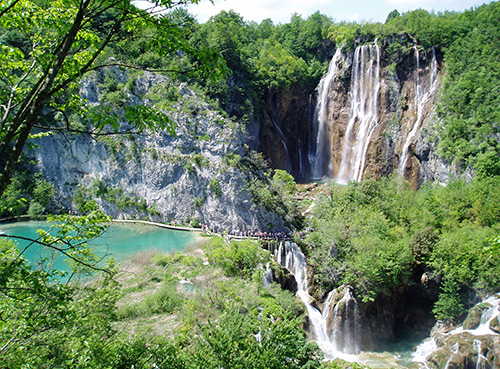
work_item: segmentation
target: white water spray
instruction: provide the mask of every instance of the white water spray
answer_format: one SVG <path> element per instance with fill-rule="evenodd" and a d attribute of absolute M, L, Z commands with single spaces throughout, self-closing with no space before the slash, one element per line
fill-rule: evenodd
<path fill-rule="evenodd" d="M 490 366 L 488 366 L 488 360 L 482 353 L 482 341 L 478 339 L 474 339 L 476 340 L 473 340 L 473 348 L 476 349 L 477 353 L 476 369 L 485 369 Z"/>
<path fill-rule="evenodd" d="M 423 110 L 428 101 L 434 94 L 437 88 L 437 62 L 434 48 L 432 59 L 430 66 L 430 72 L 427 90 L 424 94 L 423 90 L 425 86 L 423 86 L 420 76 L 420 54 L 417 45 L 414 46 L 416 60 L 415 93 L 415 105 L 417 109 L 417 115 L 411 130 L 408 134 L 405 143 L 404 143 L 398 166 L 398 172 L 403 175 L 407 165 L 409 149 L 421 125 L 423 116 Z"/>
<path fill-rule="evenodd" d="M 311 168 L 312 178 L 319 179 L 325 176 L 329 177 L 333 177 L 333 168 L 331 146 L 331 137 L 328 133 L 330 125 L 330 119 L 328 119 L 329 89 L 331 84 L 335 79 L 338 73 L 338 66 L 342 55 L 340 47 L 338 48 L 330 63 L 327 75 L 322 78 L 318 86 L 318 98 L 314 112 L 313 123 L 314 124 L 313 131 L 314 145 L 310 145 L 315 149 L 309 149 L 309 160 Z"/>
<path fill-rule="evenodd" d="M 343 297 L 336 305 L 334 309 L 333 324 L 333 338 L 337 351 L 343 352 L 349 354 L 358 354 L 360 351 L 359 345 L 360 327 L 359 323 L 360 319 L 356 300 L 353 298 L 350 287 L 345 287 Z"/>
<path fill-rule="evenodd" d="M 380 85 L 380 50 L 375 40 L 375 44 L 359 46 L 355 49 L 351 85 L 351 101 L 350 118 L 347 127 L 343 145 L 342 156 L 338 174 L 335 179 L 336 182 L 345 184 L 352 180 L 361 181 L 366 160 L 366 156 L 371 137 L 378 123 L 378 108 Z"/>
<path fill-rule="evenodd" d="M 500 318 L 500 294 L 495 294 L 484 299 L 480 304 L 486 304 L 490 306 L 482 311 L 480 322 L 477 328 L 473 329 L 464 330 L 462 326 L 449 332 L 442 334 L 445 336 L 450 336 L 466 332 L 478 338 L 473 341 L 473 346 L 477 351 L 478 359 L 476 364 L 476 368 L 482 368 L 486 366 L 487 362 L 487 358 L 482 355 L 481 344 L 482 346 L 481 336 L 496 335 L 499 334 L 490 328 L 491 322 L 496 318 Z M 420 344 L 412 356 L 412 361 L 420 363 L 426 368 L 428 368 L 426 361 L 433 352 L 439 349 L 438 345 L 434 337 L 429 337 Z M 457 342 L 452 348 L 450 355 L 445 367 L 448 367 L 454 354 L 458 352 L 459 347 Z"/>
<path fill-rule="evenodd" d="M 334 306 L 333 331 L 329 335 L 327 324 L 331 315 L 331 306 L 334 300 L 334 294 L 338 294 L 335 290 L 330 293 L 325 301 L 322 312 L 315 307 L 311 305 L 311 298 L 308 293 L 307 266 L 305 257 L 297 245 L 293 242 L 283 241 L 277 247 L 272 245 L 270 250 L 277 262 L 291 272 L 295 277 L 297 284 L 297 295 L 302 300 L 306 307 L 311 324 L 315 340 L 324 353 L 326 359 L 332 359 L 340 357 L 347 359 L 353 360 L 352 354 L 359 354 L 359 319 L 352 320 L 349 315 L 353 315 L 358 319 L 357 304 L 352 295 L 349 287 L 345 287 L 342 299 Z M 353 328 L 356 325 L 357 329 Z"/>

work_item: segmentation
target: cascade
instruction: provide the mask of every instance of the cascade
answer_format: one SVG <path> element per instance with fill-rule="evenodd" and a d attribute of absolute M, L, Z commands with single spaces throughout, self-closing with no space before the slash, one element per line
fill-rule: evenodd
<path fill-rule="evenodd" d="M 429 81 L 427 85 L 427 91 L 423 93 L 425 87 L 420 77 L 420 57 L 417 45 L 414 46 L 416 62 L 415 91 L 415 99 L 414 106 L 417 108 L 416 117 L 411 130 L 408 134 L 403 147 L 398 166 L 398 172 L 403 176 L 407 164 L 408 158 L 409 148 L 414 139 L 421 124 L 424 106 L 433 95 L 437 88 L 437 62 L 434 47 L 433 50 L 433 54 L 430 69 Z"/>
<path fill-rule="evenodd" d="M 312 178 L 319 179 L 325 176 L 329 177 L 333 177 L 333 168 L 331 146 L 331 138 L 328 133 L 331 122 L 328 118 L 329 88 L 331 84 L 335 79 L 338 73 L 338 67 L 341 56 L 341 49 L 338 48 L 330 63 L 327 75 L 322 78 L 318 86 L 318 98 L 314 112 L 312 137 L 313 141 L 309 148 L 308 157 L 311 170 Z"/>
<path fill-rule="evenodd" d="M 333 340 L 338 351 L 350 354 L 356 354 L 360 353 L 358 340 L 360 331 L 359 322 L 360 320 L 357 302 L 352 295 L 350 287 L 345 287 L 344 295 L 340 301 L 336 305 L 334 309 L 333 324 Z"/>
<path fill-rule="evenodd" d="M 311 324 L 315 340 L 324 353 L 326 359 L 331 359 L 339 357 L 347 358 L 350 356 L 344 354 L 355 354 L 359 353 L 359 319 L 356 300 L 354 298 L 349 287 L 344 287 L 344 295 L 340 301 L 335 305 L 333 315 L 333 330 L 330 335 L 327 327 L 329 318 L 332 314 L 331 310 L 331 306 L 334 300 L 334 295 L 339 293 L 335 290 L 331 291 L 325 301 L 322 312 L 311 304 L 311 298 L 308 293 L 307 266 L 305 257 L 295 242 L 281 241 L 278 246 L 274 245 L 270 245 L 270 250 L 277 262 L 291 272 L 295 277 L 297 284 L 297 295 L 302 300 L 306 307 Z"/>
<path fill-rule="evenodd" d="M 454 355 L 458 353 L 459 349 L 459 344 L 457 341 L 451 348 L 450 352 L 450 356 L 445 365 L 444 369 L 448 369 L 450 364 L 452 360 Z"/>
<path fill-rule="evenodd" d="M 380 83 L 380 50 L 375 40 L 375 44 L 358 46 L 355 51 L 353 60 L 351 86 L 351 99 L 350 118 L 347 127 L 343 145 L 341 161 L 338 174 L 335 178 L 336 182 L 345 184 L 352 180 L 360 181 L 362 177 L 366 159 L 367 152 L 371 137 L 378 122 L 378 115 Z"/>
<path fill-rule="evenodd" d="M 273 272 L 271 268 L 270 263 L 266 263 L 264 272 L 263 279 L 264 285 L 268 286 L 269 285 L 272 283 L 273 279 Z"/>
<path fill-rule="evenodd" d="M 481 316 L 478 328 L 465 330 L 462 326 L 448 332 L 442 334 L 444 337 L 459 334 L 465 332 L 477 337 L 479 337 L 473 341 L 473 347 L 476 349 L 478 357 L 476 364 L 476 368 L 488 367 L 488 360 L 482 353 L 481 345 L 483 345 L 480 336 L 499 335 L 489 327 L 493 320 L 500 317 L 500 293 L 498 293 L 488 297 L 478 304 L 487 304 L 489 307 L 483 310 Z M 426 368 L 428 368 L 426 361 L 433 352 L 439 349 L 436 339 L 433 337 L 428 337 L 418 346 L 412 356 L 412 361 L 422 364 Z M 457 341 L 452 347 L 449 358 L 446 364 L 445 368 L 448 367 L 452 359 L 453 355 L 457 353 L 459 349 L 459 345 Z"/>

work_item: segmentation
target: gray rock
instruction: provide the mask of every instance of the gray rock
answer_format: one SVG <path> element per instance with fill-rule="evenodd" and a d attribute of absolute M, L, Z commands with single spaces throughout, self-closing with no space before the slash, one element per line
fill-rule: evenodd
<path fill-rule="evenodd" d="M 95 140 L 83 135 L 64 136 L 57 134 L 39 140 L 40 148 L 33 151 L 38 169 L 54 184 L 62 205 L 69 209 L 73 209 L 72 199 L 79 186 L 95 191 L 97 183 L 105 189 L 114 189 L 120 198 L 113 200 L 103 196 L 98 199 L 99 206 L 113 218 L 149 218 L 156 221 L 187 223 L 194 219 L 220 231 L 252 231 L 286 229 L 282 219 L 255 202 L 247 188 L 247 183 L 258 174 L 247 173 L 236 167 L 229 167 L 225 158 L 229 155 L 244 157 L 247 153 L 244 130 L 240 124 L 226 118 L 199 99 L 186 84 L 179 86 L 180 96 L 169 115 L 177 124 L 175 137 L 164 131 L 149 131 L 131 138 L 122 135 L 110 136 Z M 135 88 L 130 93 L 129 103 L 150 104 L 148 100 L 144 98 L 153 87 L 157 89 L 170 82 L 166 77 L 149 73 L 145 73 L 135 79 Z M 83 81 L 80 89 L 81 95 L 94 105 L 99 103 L 99 89 L 103 76 L 96 74 Z M 127 73 L 116 66 L 106 72 L 111 73 L 120 81 L 126 81 Z M 147 206 L 127 206 L 127 200 L 141 202 Z"/>

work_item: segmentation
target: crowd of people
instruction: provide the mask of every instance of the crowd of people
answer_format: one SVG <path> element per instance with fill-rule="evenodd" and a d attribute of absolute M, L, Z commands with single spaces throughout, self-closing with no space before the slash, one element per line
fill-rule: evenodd
<path fill-rule="evenodd" d="M 277 240 L 292 239 L 294 235 L 300 235 L 301 232 L 289 232 L 279 231 L 275 232 L 259 231 L 246 231 L 228 232 L 219 230 L 217 227 L 211 227 L 201 223 L 200 228 L 208 234 L 226 235 L 232 238 L 242 238 L 265 239 L 273 239 Z"/>

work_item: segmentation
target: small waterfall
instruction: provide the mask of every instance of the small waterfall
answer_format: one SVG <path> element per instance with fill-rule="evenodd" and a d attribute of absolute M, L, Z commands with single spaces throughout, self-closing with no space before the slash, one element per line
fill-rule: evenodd
<path fill-rule="evenodd" d="M 264 285 L 268 286 L 269 285 L 273 282 L 273 272 L 271 268 L 270 263 L 266 263 L 264 272 L 263 277 L 263 281 Z"/>
<path fill-rule="evenodd" d="M 357 354 L 360 352 L 358 339 L 360 332 L 359 322 L 360 320 L 357 302 L 352 295 L 350 287 L 345 287 L 344 294 L 341 300 L 336 305 L 334 309 L 333 320 L 333 339 L 337 351 L 343 352 L 349 354 Z"/>
<path fill-rule="evenodd" d="M 292 170 L 292 168 L 291 161 L 289 151 L 285 141 L 285 137 L 275 117 L 271 117 L 271 121 L 272 121 L 279 135 L 280 139 L 285 151 L 285 168 L 290 174 Z"/>
<path fill-rule="evenodd" d="M 416 351 L 412 355 L 412 361 L 423 364 L 425 369 L 429 369 L 426 360 L 434 351 L 438 349 L 438 346 L 435 339 L 432 337 L 428 337 L 420 344 L 416 347 Z"/>
<path fill-rule="evenodd" d="M 325 176 L 329 177 L 333 177 L 333 168 L 331 146 L 331 136 L 328 134 L 330 121 L 328 118 L 329 88 L 331 84 L 335 79 L 338 73 L 338 67 L 341 56 L 341 49 L 338 48 L 330 63 L 327 75 L 322 78 L 318 86 L 318 98 L 314 112 L 313 123 L 313 135 L 314 143 L 310 145 L 309 154 L 309 160 L 311 168 L 312 178 L 319 179 Z"/>
<path fill-rule="evenodd" d="M 297 295 L 302 300 L 306 307 L 311 324 L 315 340 L 325 354 L 325 359 L 332 359 L 340 357 L 349 358 L 348 354 L 357 354 L 360 352 L 358 343 L 360 334 L 359 323 L 359 314 L 357 308 L 357 303 L 353 296 L 349 287 L 344 287 L 344 294 L 341 300 L 335 305 L 333 313 L 333 332 L 329 334 L 327 324 L 332 314 L 331 307 L 338 292 L 335 290 L 330 292 L 323 306 L 323 313 L 311 304 L 311 298 L 308 292 L 307 269 L 306 258 L 299 248 L 295 243 L 287 241 L 281 241 L 278 246 L 274 245 L 270 245 L 270 251 L 274 256 L 276 261 L 294 275 L 297 283 Z"/>
<path fill-rule="evenodd" d="M 478 338 L 473 340 L 473 348 L 476 349 L 478 357 L 476 364 L 476 368 L 480 369 L 488 367 L 488 360 L 482 353 L 482 341 L 479 339 L 483 336 L 494 335 L 499 335 L 490 328 L 491 321 L 500 316 L 500 293 L 488 297 L 478 304 L 487 304 L 490 306 L 482 311 L 479 327 L 474 329 L 464 330 L 462 326 L 443 334 L 443 336 L 451 336 L 465 332 L 480 338 Z M 439 349 L 438 345 L 434 337 L 428 337 L 418 346 L 412 356 L 412 361 L 422 364 L 426 368 L 428 368 L 427 359 L 433 352 Z M 458 341 L 452 346 L 450 356 L 444 368 L 448 368 L 454 354 L 458 353 L 459 347 Z"/>
<path fill-rule="evenodd" d="M 417 116 L 403 146 L 402 153 L 399 160 L 398 171 L 400 174 L 404 176 L 404 172 L 407 164 L 410 145 L 413 141 L 421 124 L 423 112 L 423 110 L 428 101 L 433 95 L 437 88 L 437 62 L 434 47 L 433 50 L 433 54 L 430 66 L 430 73 L 427 91 L 423 93 L 424 87 L 420 77 L 420 54 L 417 45 L 414 46 L 416 60 L 415 93 L 415 98 L 414 105 L 417 109 Z"/>
<path fill-rule="evenodd" d="M 345 134 L 339 171 L 335 179 L 336 182 L 345 184 L 352 180 L 361 181 L 366 159 L 367 152 L 371 137 L 378 122 L 378 107 L 380 87 L 380 50 L 376 42 L 370 45 L 357 46 L 354 54 L 351 84 L 351 102 L 350 117 Z"/>
<path fill-rule="evenodd" d="M 453 356 L 458 353 L 459 349 L 459 344 L 457 341 L 451 348 L 450 356 L 445 365 L 444 369 L 448 369 L 452 359 L 453 359 Z"/>
<path fill-rule="evenodd" d="M 299 177 L 302 177 L 303 171 L 303 165 L 302 161 L 303 159 L 302 155 L 301 142 L 300 137 L 298 140 L 298 144 L 299 162 Z"/>
<path fill-rule="evenodd" d="M 482 354 L 482 341 L 478 339 L 474 339 L 473 342 L 473 347 L 477 352 L 477 356 L 476 369 L 485 369 L 489 367 L 488 363 L 488 359 Z"/>

